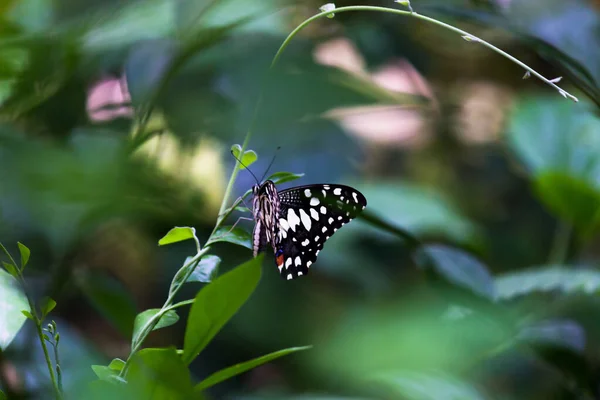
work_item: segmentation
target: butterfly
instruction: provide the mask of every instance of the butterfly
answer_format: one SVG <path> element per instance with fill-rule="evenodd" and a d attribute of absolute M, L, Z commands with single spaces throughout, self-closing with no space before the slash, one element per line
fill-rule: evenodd
<path fill-rule="evenodd" d="M 318 255 L 324 244 L 336 231 L 356 217 L 367 206 L 367 201 L 363 194 L 350 186 L 331 184 L 317 184 L 295 187 L 279 191 L 270 179 L 261 184 L 254 185 L 252 189 L 253 195 L 252 205 L 255 223 L 252 239 L 254 258 L 270 244 L 274 252 L 276 264 L 282 277 L 288 281 L 308 274 L 310 266 L 315 263 Z"/>

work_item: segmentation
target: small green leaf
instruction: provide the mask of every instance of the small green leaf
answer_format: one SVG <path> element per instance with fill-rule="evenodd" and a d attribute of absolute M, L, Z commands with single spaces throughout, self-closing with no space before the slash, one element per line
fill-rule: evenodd
<path fill-rule="evenodd" d="M 30 256 L 30 249 L 22 243 L 18 242 L 19 252 L 20 250 L 21 262 L 21 270 L 23 270 L 27 264 L 29 260 Z"/>
<path fill-rule="evenodd" d="M 42 315 L 42 319 L 46 317 L 56 306 L 57 303 L 52 299 L 52 298 L 48 297 L 43 300 L 41 308 Z"/>
<path fill-rule="evenodd" d="M 276 185 L 292 181 L 300 178 L 304 176 L 304 174 L 297 174 L 289 172 L 276 172 L 267 178 L 267 180 L 271 180 Z"/>
<path fill-rule="evenodd" d="M 278 351 L 238 364 L 221 370 L 211 375 L 199 383 L 194 387 L 194 391 L 202 391 L 223 381 L 237 375 L 278 358 L 295 352 L 309 349 L 313 346 L 304 346 L 302 347 L 298 347 L 290 348 Z"/>
<path fill-rule="evenodd" d="M 219 257 L 215 255 L 207 255 L 202 258 L 186 282 L 200 282 L 207 283 L 212 281 L 214 276 L 218 273 L 218 267 L 221 261 Z M 191 257 L 186 258 L 186 263 L 187 263 Z"/>
<path fill-rule="evenodd" d="M 4 267 L 9 274 L 15 278 L 17 278 L 19 277 L 19 273 L 17 267 L 11 263 L 3 262 L 1 263 L 5 266 Z"/>
<path fill-rule="evenodd" d="M 35 321 L 35 320 L 32 314 L 28 311 L 22 310 L 21 312 L 24 316 L 33 321 Z"/>
<path fill-rule="evenodd" d="M 223 227 L 220 227 L 214 234 L 209 243 L 222 242 L 227 242 L 239 245 L 247 248 L 252 249 L 251 239 L 251 235 L 245 230 L 241 228 L 236 227 L 231 230 L 231 226 L 227 226 Z"/>
<path fill-rule="evenodd" d="M 182 241 L 194 238 L 196 234 L 195 228 L 191 227 L 174 227 L 162 238 L 158 242 L 159 246 L 165 245 Z"/>
<path fill-rule="evenodd" d="M 92 365 L 91 367 L 93 371 L 99 379 L 106 381 L 110 381 L 112 377 L 118 375 L 118 371 L 116 371 L 106 366 L 100 365 Z"/>
<path fill-rule="evenodd" d="M 142 329 L 148 321 L 161 311 L 160 309 L 149 309 L 137 315 L 135 319 L 134 324 L 132 339 L 132 343 L 137 342 L 141 333 Z M 173 310 L 169 310 L 161 316 L 159 320 L 157 325 L 152 329 L 155 330 L 173 325 L 179 320 L 177 313 Z"/>
<path fill-rule="evenodd" d="M 196 296 L 190 311 L 184 339 L 184 351 L 183 360 L 187 365 L 199 354 L 219 331 L 248 299 L 258 284 L 261 274 L 261 265 L 263 256 L 261 255 L 220 276 L 211 283 L 203 288 Z"/>
<path fill-rule="evenodd" d="M 51 342 L 50 338 L 45 334 L 42 335 L 44 339 L 45 340 L 49 342 Z"/>
<path fill-rule="evenodd" d="M 248 167 L 256 161 L 258 157 L 256 153 L 252 150 L 246 150 L 242 156 L 240 156 L 241 152 L 241 146 L 238 144 L 236 144 L 231 147 L 231 151 L 233 155 L 234 155 L 236 159 L 241 160 L 242 165 L 242 169 L 245 169 L 245 167 Z"/>
<path fill-rule="evenodd" d="M 108 366 L 110 369 L 115 371 L 120 372 L 123 368 L 125 364 L 125 361 L 121 360 L 123 359 L 116 358 L 112 360 Z"/>

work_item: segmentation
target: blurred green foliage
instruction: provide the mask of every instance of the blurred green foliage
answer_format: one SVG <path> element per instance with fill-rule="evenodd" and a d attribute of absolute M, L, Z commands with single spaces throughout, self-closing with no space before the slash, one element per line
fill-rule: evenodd
<path fill-rule="evenodd" d="M 562 76 L 561 85 L 581 100 L 572 104 L 484 47 L 414 19 L 375 13 L 344 13 L 314 22 L 292 41 L 275 68 L 268 73 L 275 52 L 289 32 L 324 4 L 315 2 L 215 0 L 137 0 L 133 1 L 13 0 L 0 3 L 0 240 L 21 263 L 5 257 L 0 272 L 0 398 L 52 398 L 53 392 L 37 331 L 47 314 L 60 330 L 60 367 L 65 398 L 207 398 L 311 398 L 496 399 L 598 398 L 600 394 L 600 323 L 598 254 L 600 135 L 600 5 L 596 1 L 466 0 L 411 2 L 415 11 L 459 26 L 503 48 L 550 78 Z M 230 149 L 261 177 L 279 146 L 273 169 L 272 179 L 282 188 L 298 183 L 338 182 L 355 186 L 369 199 L 365 214 L 331 237 L 308 278 L 282 282 L 270 256 L 250 260 L 250 225 L 242 221 L 231 229 L 238 216 L 250 217 L 248 200 L 231 209 L 233 199 L 248 192 L 255 178 L 241 169 L 226 211 L 232 215 L 214 230 L 233 160 Z M 255 129 L 246 154 L 239 146 L 251 124 Z M 19 283 L 22 276 L 37 309 L 31 309 Z M 371 0 L 368 5 L 401 6 Z"/>

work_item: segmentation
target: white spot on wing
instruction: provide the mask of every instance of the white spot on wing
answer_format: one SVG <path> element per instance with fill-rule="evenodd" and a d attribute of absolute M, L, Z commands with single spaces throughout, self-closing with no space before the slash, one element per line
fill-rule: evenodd
<path fill-rule="evenodd" d="M 304 226 L 307 231 L 310 231 L 311 227 L 312 224 L 311 219 L 305 211 L 304 209 L 300 209 L 300 218 Z"/>
<path fill-rule="evenodd" d="M 296 230 L 296 226 L 300 224 L 300 220 L 296 214 L 294 210 L 295 209 L 289 208 L 288 211 L 287 217 L 287 221 L 289 224 L 290 229 L 295 232 Z"/>
<path fill-rule="evenodd" d="M 323 225 L 322 232 L 326 232 L 327 230 L 327 228 L 328 227 L 324 226 Z"/>
<path fill-rule="evenodd" d="M 298 255 L 295 259 L 295 264 L 296 266 L 300 266 L 301 264 L 301 259 Z"/>
<path fill-rule="evenodd" d="M 329 190 L 330 188 L 330 186 L 328 185 L 323 185 L 323 187 L 325 190 Z"/>
<path fill-rule="evenodd" d="M 326 207 L 322 206 L 320 207 L 320 211 L 322 214 L 326 214 L 327 210 Z"/>
<path fill-rule="evenodd" d="M 352 193 L 352 194 L 354 201 L 358 203 L 357 193 L 355 192 Z"/>
<path fill-rule="evenodd" d="M 312 266 L 312 262 L 311 261 L 307 261 L 306 265 L 308 269 L 308 266 L 309 268 L 311 264 Z"/>
<path fill-rule="evenodd" d="M 334 194 L 335 195 L 341 195 L 341 188 L 337 188 L 336 189 L 335 188 L 333 192 Z"/>
<path fill-rule="evenodd" d="M 285 265 L 286 269 L 290 267 L 292 264 L 292 260 L 293 259 L 290 258 L 286 259 Z"/>
<path fill-rule="evenodd" d="M 281 230 L 287 231 L 290 227 L 287 221 L 283 218 L 282 217 L 279 221 L 279 223 Z"/>
<path fill-rule="evenodd" d="M 321 250 L 317 250 L 315 253 L 315 256 L 319 256 L 318 255 L 320 251 Z"/>
<path fill-rule="evenodd" d="M 311 197 L 310 204 L 312 206 L 317 206 L 320 202 L 318 198 L 314 197 L 312 199 Z"/>
<path fill-rule="evenodd" d="M 287 275 L 287 280 L 292 280 L 293 278 L 291 273 Z"/>
<path fill-rule="evenodd" d="M 343 217 L 342 216 L 338 216 L 338 220 L 342 220 Z"/>
<path fill-rule="evenodd" d="M 302 272 L 298 272 L 298 276 L 302 276 L 304 274 Z"/>
<path fill-rule="evenodd" d="M 313 208 L 311 208 L 310 211 L 311 217 L 316 220 L 318 221 L 319 220 L 319 216 L 317 211 Z"/>
<path fill-rule="evenodd" d="M 305 239 L 301 244 L 303 245 L 301 246 L 307 246 L 309 243 L 310 242 L 309 239 Z"/>
<path fill-rule="evenodd" d="M 318 235 L 313 238 L 315 239 L 313 240 L 318 241 L 320 237 Z"/>
<path fill-rule="evenodd" d="M 329 224 L 331 224 L 335 221 L 334 220 L 331 216 L 328 221 Z"/>
<path fill-rule="evenodd" d="M 310 189 L 306 189 L 305 188 L 304 193 L 307 198 L 310 197 L 311 197 L 311 193 Z"/>

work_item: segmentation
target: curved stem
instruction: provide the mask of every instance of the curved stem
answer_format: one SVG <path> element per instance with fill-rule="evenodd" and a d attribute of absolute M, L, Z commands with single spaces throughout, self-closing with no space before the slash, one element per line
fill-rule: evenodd
<path fill-rule="evenodd" d="M 414 12 L 383 7 L 371 6 L 349 6 L 337 8 L 332 13 L 336 14 L 346 12 L 361 11 L 381 12 L 407 16 L 422 20 L 445 28 L 461 35 L 465 40 L 479 43 L 515 63 L 559 92 L 564 97 L 577 102 L 577 98 L 555 84 L 552 80 L 548 79 L 521 61 L 495 46 L 472 34 L 441 21 Z M 327 18 L 332 12 L 326 11 L 315 15 L 307 19 L 292 31 L 284 41 L 277 52 L 272 62 L 271 69 L 279 59 L 282 53 L 288 45 L 294 36 L 312 22 L 321 18 Z"/>

